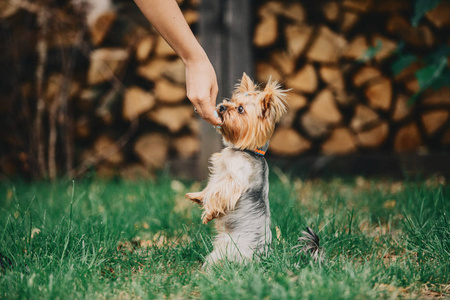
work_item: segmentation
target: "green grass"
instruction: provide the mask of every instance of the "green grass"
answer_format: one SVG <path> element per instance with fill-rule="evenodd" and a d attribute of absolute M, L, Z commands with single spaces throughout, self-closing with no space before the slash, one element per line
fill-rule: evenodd
<path fill-rule="evenodd" d="M 118 298 L 123 299 L 134 298 L 273 299 L 355 299 L 450 297 L 450 187 L 434 181 L 395 182 L 386 180 L 367 180 L 359 178 L 304 181 L 286 176 L 279 171 L 270 174 L 271 187 L 270 196 L 274 239 L 270 256 L 244 266 L 226 262 L 205 272 L 201 268 L 204 258 L 212 249 L 213 224 L 204 227 L 200 220 L 201 211 L 196 205 L 186 202 L 183 196 L 185 192 L 199 190 L 199 183 L 175 181 L 163 175 L 152 181 L 130 182 L 89 179 L 73 182 L 44 183 L 0 182 L 0 298 L 24 298 L 28 299 L 51 298 Z M 310 226 L 319 234 L 326 256 L 324 263 L 320 265 L 303 256 L 297 256 L 292 248 L 304 226 Z"/>

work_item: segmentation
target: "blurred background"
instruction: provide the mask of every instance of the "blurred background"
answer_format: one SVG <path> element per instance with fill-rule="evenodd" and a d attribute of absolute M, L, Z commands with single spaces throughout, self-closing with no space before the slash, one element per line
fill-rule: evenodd
<path fill-rule="evenodd" d="M 207 52 L 217 72 L 220 87 L 218 101 L 228 97 L 244 71 L 261 83 L 271 76 L 289 89 L 289 111 L 278 126 L 271 141 L 268 156 L 272 163 L 296 173 L 308 176 L 320 176 L 327 173 L 400 176 L 430 173 L 448 174 L 450 169 L 450 91 L 449 86 L 450 2 L 445 0 L 341 0 L 291 1 L 177 0 L 186 20 Z M 192 106 L 186 97 L 184 65 L 174 52 L 152 27 L 132 1 L 94 0 L 50 1 L 0 0 L 0 176 L 55 179 L 60 176 L 77 177 L 93 172 L 102 177 L 147 178 L 164 169 L 180 177 L 206 178 L 208 156 L 221 148 L 220 136 L 204 121 L 194 114 Z"/>

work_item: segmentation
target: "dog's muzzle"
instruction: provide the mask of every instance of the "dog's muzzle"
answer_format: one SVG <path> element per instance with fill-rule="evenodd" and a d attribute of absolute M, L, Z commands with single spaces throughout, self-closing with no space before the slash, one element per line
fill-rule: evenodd
<path fill-rule="evenodd" d="M 218 109 L 219 114 L 220 113 L 224 113 L 227 109 L 228 108 L 224 105 L 220 105 Z"/>

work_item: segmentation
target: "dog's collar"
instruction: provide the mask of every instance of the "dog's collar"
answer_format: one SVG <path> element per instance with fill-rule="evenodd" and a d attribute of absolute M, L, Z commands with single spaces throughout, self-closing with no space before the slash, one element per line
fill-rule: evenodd
<path fill-rule="evenodd" d="M 267 150 L 269 146 L 269 141 L 267 141 L 265 145 L 261 147 L 254 150 L 253 150 L 248 149 L 244 150 L 249 152 L 263 157 L 267 151 Z"/>

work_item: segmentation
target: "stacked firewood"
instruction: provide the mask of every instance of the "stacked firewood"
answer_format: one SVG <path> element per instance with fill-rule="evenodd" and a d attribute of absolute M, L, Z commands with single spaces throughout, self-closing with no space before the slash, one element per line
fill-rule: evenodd
<path fill-rule="evenodd" d="M 15 0 L 11 4 L 0 2 L 4 6 L 0 15 L 0 22 L 13 24 L 35 39 L 17 37 L 21 42 L 21 49 L 10 50 L 16 54 L 26 52 L 34 56 L 39 50 L 42 58 L 28 70 L 29 76 L 19 83 L 21 92 L 30 104 L 33 114 L 36 103 L 37 90 L 42 88 L 41 124 L 38 145 L 28 153 L 27 148 L 15 149 L 12 144 L 5 147 L 0 167 L 9 174 L 30 172 L 38 165 L 42 165 L 42 172 L 33 176 L 55 177 L 61 175 L 77 176 L 93 169 L 101 175 L 110 176 L 121 174 L 127 178 L 149 176 L 156 170 L 164 167 L 169 160 L 192 160 L 199 150 L 198 129 L 198 120 L 186 95 L 184 65 L 172 49 L 143 16 L 133 1 L 88 1 L 89 7 L 73 7 L 76 1 L 56 4 L 46 8 L 42 1 L 35 4 L 27 1 Z M 194 28 L 199 19 L 198 0 L 177 0 L 189 25 Z M 35 24 L 34 16 L 42 13 L 48 21 L 44 32 Z M 23 161 L 27 166 L 26 170 L 15 167 L 16 153 L 22 153 Z M 66 72 L 60 67 L 63 59 L 69 60 L 70 72 Z M 40 75 L 41 80 L 38 88 L 34 76 L 39 68 L 44 70 Z M 18 24 L 27 17 L 30 23 L 28 28 Z M 73 141 L 67 147 L 63 146 L 70 135 Z M 19 122 L 31 124 L 34 117 Z M 65 153 L 67 149 L 76 149 L 70 156 Z M 39 148 L 43 155 L 33 156 Z M 39 37 L 44 47 L 39 47 Z M 62 105 L 69 108 L 62 112 Z M 20 138 L 28 141 L 28 135 Z M 8 140 L 19 140 L 17 136 Z"/>
<path fill-rule="evenodd" d="M 0 122 L 0 171 L 7 174 L 27 174 L 54 178 L 59 175 L 77 176 L 91 169 L 106 176 L 121 174 L 126 177 L 149 176 L 156 170 L 165 167 L 169 161 L 192 166 L 199 151 L 198 120 L 186 96 L 184 66 L 170 47 L 150 25 L 132 1 L 118 0 L 109 9 L 87 17 L 73 5 L 76 1 L 56 1 L 0 0 L 0 34 L 5 44 L 0 61 L 1 68 Z M 424 66 L 415 62 L 395 76 L 391 68 L 397 57 L 396 50 L 402 40 L 405 44 L 404 49 L 420 57 L 436 46 L 449 43 L 450 6 L 446 0 L 426 15 L 416 28 L 410 25 L 410 17 L 413 10 L 411 0 L 334 0 L 303 1 L 274 0 L 255 2 L 255 25 L 253 38 L 257 80 L 264 83 L 270 76 L 290 89 L 289 111 L 277 128 L 271 142 L 270 154 L 282 157 L 300 156 L 306 154 L 348 154 L 358 152 L 395 152 L 441 150 L 450 148 L 450 89 L 428 90 L 412 103 L 411 98 L 420 88 L 414 72 Z M 199 19 L 199 0 L 177 0 L 186 19 L 193 28 Z M 108 0 L 90 0 L 91 3 L 113 3 Z"/>
<path fill-rule="evenodd" d="M 303 154 L 345 154 L 374 151 L 389 152 L 423 152 L 450 147 L 450 90 L 446 88 L 426 91 L 415 101 L 411 98 L 420 88 L 414 73 L 421 65 L 415 62 L 398 74 L 393 74 L 392 65 L 398 57 L 396 52 L 401 40 L 406 49 L 419 57 L 437 45 L 448 43 L 448 32 L 450 24 L 450 4 L 445 1 L 427 14 L 417 27 L 411 26 L 412 1 L 369 0 L 317 1 L 313 3 L 301 1 L 266 1 L 258 7 L 253 42 L 256 49 L 256 72 L 258 81 L 266 81 L 270 76 L 290 89 L 290 111 L 278 127 L 271 141 L 271 154 L 283 156 L 297 156 Z"/>
<path fill-rule="evenodd" d="M 130 33 L 124 33 L 125 47 L 107 47 L 108 39 L 114 29 L 114 21 L 121 17 L 113 13 L 108 13 L 99 17 L 90 30 L 92 41 L 97 46 L 90 56 L 90 63 L 87 75 L 88 86 L 82 93 L 87 96 L 79 98 L 82 103 L 96 103 L 98 95 L 102 104 L 95 109 L 104 126 L 112 129 L 98 132 L 83 113 L 79 115 L 76 125 L 77 138 L 82 139 L 91 139 L 92 145 L 81 153 L 81 162 L 101 156 L 104 161 L 97 169 L 104 175 L 117 173 L 118 168 L 125 177 L 131 177 L 151 174 L 155 170 L 163 168 L 167 161 L 177 159 L 192 159 L 199 150 L 198 131 L 198 121 L 186 96 L 184 65 L 173 50 L 161 36 L 145 21 L 133 28 Z M 189 25 L 194 26 L 199 17 L 197 1 L 178 1 Z M 113 83 L 120 78 L 115 96 L 97 92 L 97 88 L 106 82 Z M 139 123 L 123 147 L 117 142 L 124 133 L 123 128 L 132 128 L 134 123 Z M 122 128 L 120 137 L 114 130 L 119 124 Z"/>

